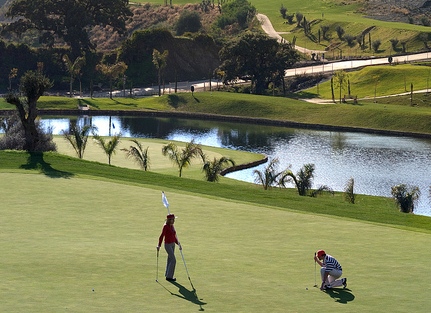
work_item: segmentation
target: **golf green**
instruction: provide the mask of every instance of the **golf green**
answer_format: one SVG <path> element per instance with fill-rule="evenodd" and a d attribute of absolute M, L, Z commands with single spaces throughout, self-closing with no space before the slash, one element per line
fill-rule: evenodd
<path fill-rule="evenodd" d="M 82 177 L 64 178 L 52 178 L 32 171 L 0 172 L 1 208 L 0 301 L 3 312 L 163 312 L 169 310 L 180 312 L 206 311 L 211 312 L 311 312 L 320 309 L 349 312 L 428 312 L 431 307 L 429 266 L 431 235 L 375 224 L 301 213 L 207 197 L 171 190 L 164 190 L 170 203 L 171 212 L 177 214 L 176 227 L 189 274 L 197 292 L 193 292 L 181 255 L 177 249 L 177 282 L 173 284 L 165 281 L 163 275 L 167 254 L 161 249 L 157 274 L 156 244 L 167 212 L 161 201 L 161 190 Z M 339 289 L 326 293 L 313 287 L 316 277 L 313 254 L 317 249 L 324 249 L 339 260 L 348 279 L 348 290 Z"/>

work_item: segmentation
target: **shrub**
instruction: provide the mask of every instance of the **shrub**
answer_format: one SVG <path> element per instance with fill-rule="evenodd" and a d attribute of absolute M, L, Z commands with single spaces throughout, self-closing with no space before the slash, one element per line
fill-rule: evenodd
<path fill-rule="evenodd" d="M 23 128 L 21 122 L 16 114 L 1 118 L 1 127 L 5 134 L 0 139 L 0 150 L 4 150 L 8 149 L 15 150 L 25 150 L 24 148 L 26 141 Z M 45 132 L 41 127 L 40 123 L 36 122 L 36 126 L 38 134 L 39 139 L 37 143 L 34 151 L 37 152 L 56 151 L 57 149 L 55 144 L 53 141 L 52 131 Z"/>
<path fill-rule="evenodd" d="M 381 41 L 380 40 L 376 40 L 372 42 L 373 51 L 376 52 L 378 52 L 379 48 L 381 44 Z"/>
<path fill-rule="evenodd" d="M 420 195 L 420 191 L 417 186 L 409 187 L 405 184 L 402 184 L 391 187 L 391 193 L 396 202 L 399 207 L 401 212 L 406 213 L 414 213 L 414 206 L 418 199 Z"/>
<path fill-rule="evenodd" d="M 343 38 L 343 36 L 345 32 L 343 28 L 339 25 L 338 25 L 335 30 L 336 30 L 337 35 L 340 40 L 344 39 Z"/>
<path fill-rule="evenodd" d="M 197 12 L 193 11 L 182 11 L 178 20 L 175 26 L 177 36 L 178 35 L 182 35 L 186 32 L 198 32 L 202 27 L 200 16 Z"/>

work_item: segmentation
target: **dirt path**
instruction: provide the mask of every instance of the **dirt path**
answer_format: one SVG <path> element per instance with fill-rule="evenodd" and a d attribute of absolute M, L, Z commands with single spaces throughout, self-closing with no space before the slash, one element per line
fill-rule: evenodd
<path fill-rule="evenodd" d="M 255 16 L 261 24 L 262 28 L 270 37 L 274 38 L 279 42 L 288 42 L 279 34 L 284 34 L 289 32 L 278 32 L 273 28 L 272 24 L 267 16 L 259 13 Z M 295 49 L 302 53 L 311 55 L 313 53 L 320 54 L 326 52 L 323 50 L 314 50 L 306 49 L 306 48 L 295 45 Z"/>

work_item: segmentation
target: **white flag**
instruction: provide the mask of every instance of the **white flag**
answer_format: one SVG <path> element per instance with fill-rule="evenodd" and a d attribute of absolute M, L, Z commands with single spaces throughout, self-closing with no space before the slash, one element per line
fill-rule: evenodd
<path fill-rule="evenodd" d="M 169 203 L 166 197 L 164 192 L 162 190 L 162 201 L 163 205 L 167 208 L 169 208 Z"/>

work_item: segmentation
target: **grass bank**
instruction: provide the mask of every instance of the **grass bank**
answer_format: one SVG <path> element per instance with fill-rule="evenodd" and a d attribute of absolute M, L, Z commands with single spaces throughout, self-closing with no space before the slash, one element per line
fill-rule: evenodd
<path fill-rule="evenodd" d="M 187 93 L 165 95 L 161 97 L 140 98 L 90 99 L 73 99 L 61 97 L 42 97 L 39 102 L 39 108 L 46 114 L 53 115 L 62 111 L 74 115 L 78 114 L 77 105 L 83 101 L 90 106 L 90 113 L 95 114 L 146 114 L 170 115 L 179 114 L 184 117 L 204 117 L 222 120 L 228 118 L 234 118 L 238 121 L 247 121 L 255 123 L 265 123 L 277 125 L 296 126 L 317 127 L 345 128 L 362 131 L 386 131 L 403 132 L 413 135 L 425 134 L 431 136 L 431 106 L 413 106 L 403 104 L 384 105 L 371 101 L 360 100 L 357 105 L 347 104 L 318 104 L 287 98 L 220 92 L 200 92 L 195 94 Z M 0 99 L 0 109 L 14 109 Z M 314 96 L 314 90 L 301 93 L 301 97 Z"/>
<path fill-rule="evenodd" d="M 345 84 L 341 86 L 342 92 L 342 96 L 348 93 L 348 86 L 347 81 L 350 81 L 350 87 L 351 95 L 355 95 L 359 98 L 368 98 L 372 100 L 376 97 L 395 95 L 411 92 L 411 87 L 413 87 L 413 91 L 431 89 L 430 80 L 431 71 L 428 63 L 424 64 L 402 64 L 386 65 L 370 66 L 354 71 L 346 72 Z M 303 91 L 303 93 L 311 93 L 313 96 L 328 99 L 332 99 L 330 81 L 325 81 L 317 86 Z M 411 104 L 410 99 L 401 103 L 397 102 L 398 97 L 388 98 L 387 103 L 391 101 L 395 104 L 401 104 L 408 107 Z M 335 83 L 335 99 L 339 102 L 339 85 Z M 416 106 L 423 107 L 430 107 L 430 103 L 419 103 L 412 101 Z"/>
<path fill-rule="evenodd" d="M 245 183 L 238 183 L 233 189 L 231 183 L 214 183 L 204 182 L 200 179 L 176 177 L 176 169 L 171 169 L 168 175 L 118 167 L 96 162 L 91 162 L 53 153 L 48 153 L 41 155 L 28 155 L 28 153 L 0 151 L 0 170 L 5 171 L 18 171 L 23 169 L 34 170 L 52 178 L 66 178 L 88 176 L 103 180 L 111 180 L 120 182 L 124 184 L 158 186 L 165 189 L 171 188 L 179 191 L 190 192 L 216 198 L 223 198 L 235 201 L 246 202 L 251 202 L 257 205 L 270 206 L 285 209 L 318 214 L 322 214 L 377 223 L 382 223 L 398 227 L 405 227 L 427 232 L 431 232 L 429 227 L 431 222 L 430 217 L 399 213 L 392 199 L 387 198 L 359 195 L 356 205 L 352 205 L 344 201 L 343 194 L 338 192 L 335 196 L 326 196 L 315 198 L 298 196 L 294 189 L 273 189 L 266 192 L 261 186 Z"/>

